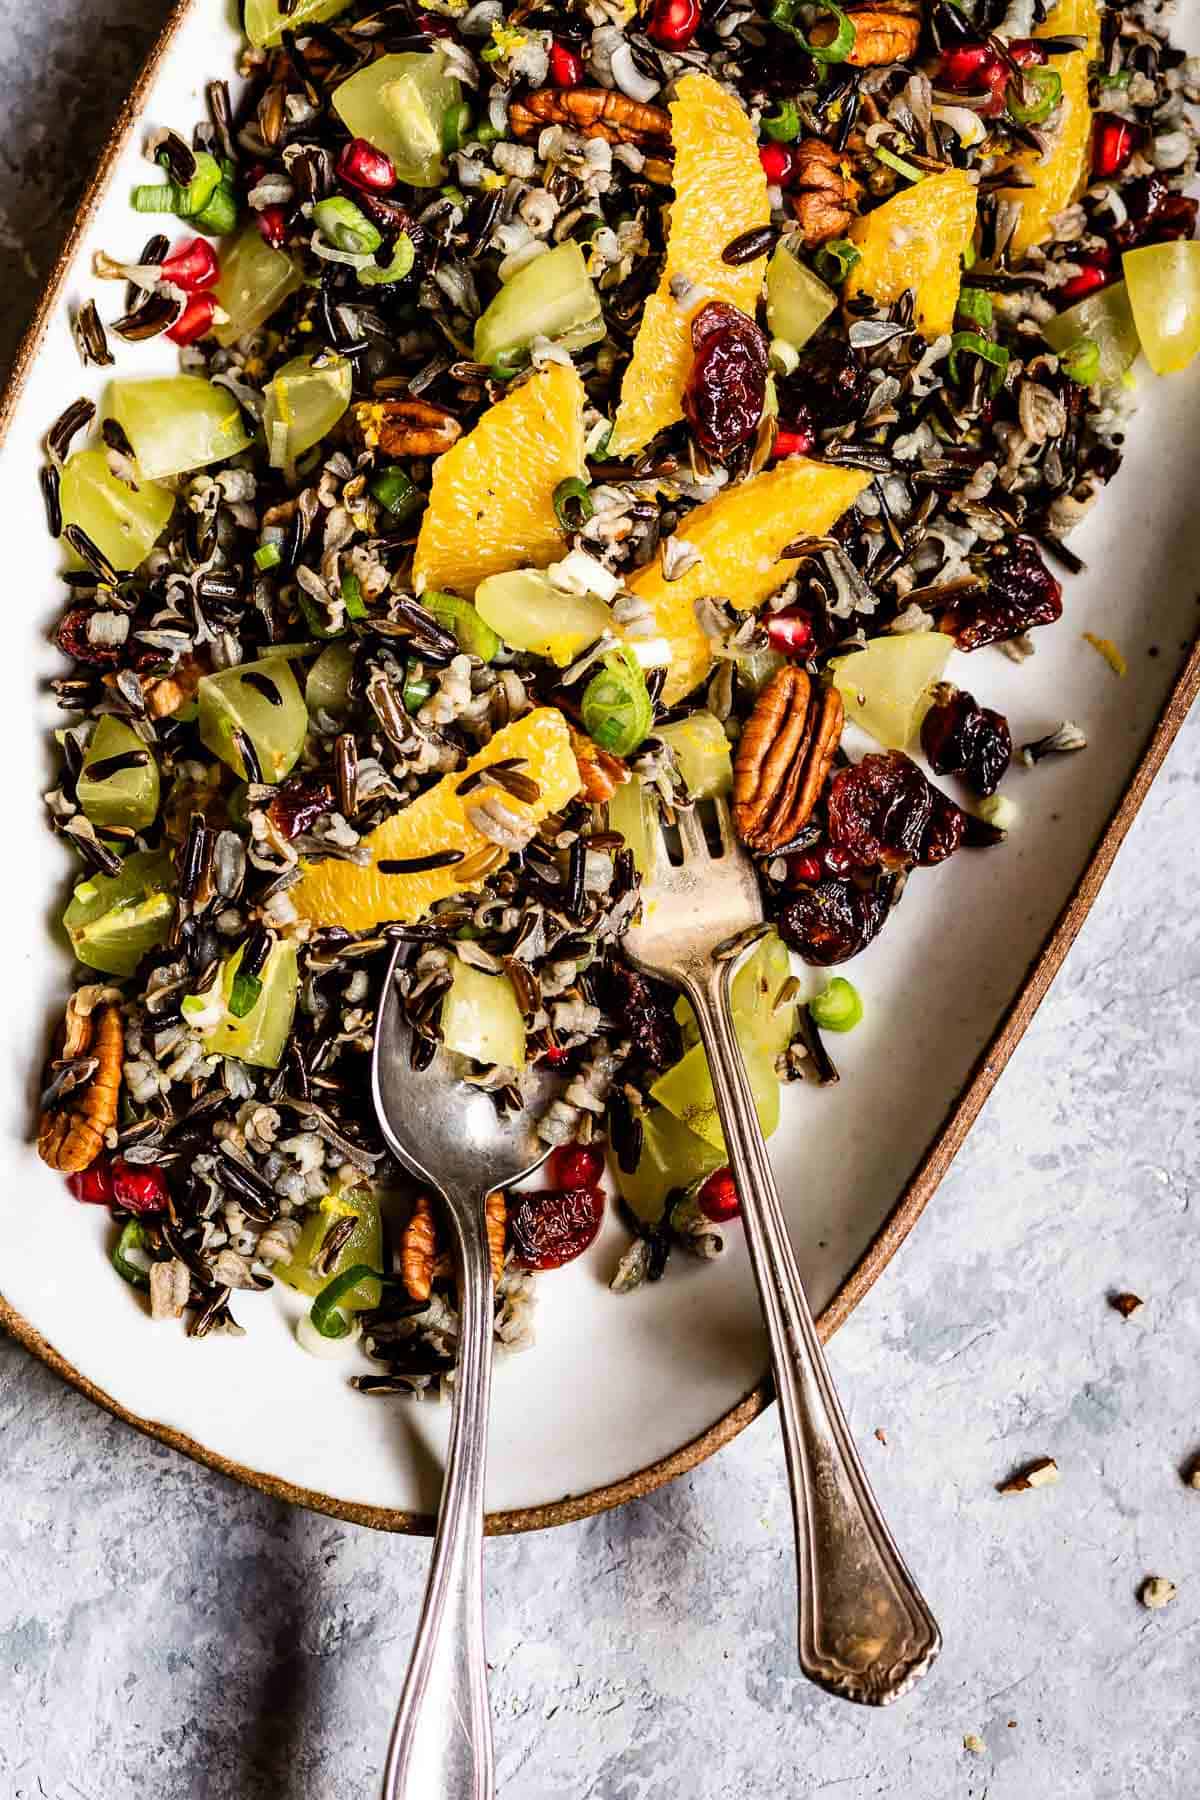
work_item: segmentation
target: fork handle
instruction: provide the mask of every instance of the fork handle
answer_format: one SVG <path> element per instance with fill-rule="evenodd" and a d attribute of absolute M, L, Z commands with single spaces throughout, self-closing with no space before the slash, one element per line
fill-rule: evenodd
<path fill-rule="evenodd" d="M 828 1690 L 856 1702 L 880 1706 L 894 1700 L 930 1666 L 941 1646 L 939 1629 L 897 1549 L 869 1485 L 830 1374 L 801 1281 L 732 1020 L 729 988 L 736 963 L 728 960 L 685 982 L 707 1055 L 729 1160 L 739 1193 L 747 1240 L 768 1334 L 793 1505 L 797 1561 L 799 1662 L 804 1675 Z"/>
<path fill-rule="evenodd" d="M 482 1596 L 482 1558 L 486 1445 L 493 1347 L 493 1284 L 484 1221 L 483 1195 L 476 1207 L 446 1209 L 457 1238 L 460 1322 L 459 1347 L 445 1475 L 434 1550 L 417 1633 L 393 1731 L 384 1782 L 383 1800 L 492 1800 L 494 1789 L 493 1749 L 488 1699 Z"/>

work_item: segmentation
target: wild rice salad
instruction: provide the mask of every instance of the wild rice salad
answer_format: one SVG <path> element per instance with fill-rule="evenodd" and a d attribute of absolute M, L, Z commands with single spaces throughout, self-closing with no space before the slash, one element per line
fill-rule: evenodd
<path fill-rule="evenodd" d="M 236 88 L 213 81 L 203 124 L 155 130 L 133 208 L 169 228 L 96 257 L 97 291 L 75 321 L 84 363 L 113 364 L 123 343 L 164 335 L 181 347 L 178 375 L 112 378 L 101 409 L 77 400 L 48 432 L 43 492 L 64 556 L 61 770 L 47 813 L 83 864 L 63 920 L 81 969 L 48 1070 L 38 1148 L 80 1199 L 112 1208 L 116 1273 L 195 1336 L 239 1331 L 237 1294 L 283 1281 L 314 1298 L 300 1340 L 318 1352 L 360 1341 L 380 1370 L 356 1381 L 367 1392 L 439 1391 L 456 1351 L 453 1279 L 436 1210 L 388 1162 L 365 1080 L 385 959 L 402 943 L 400 990 L 421 1064 L 442 1044 L 502 1108 L 521 1107 L 524 1072 L 549 1062 L 563 1085 L 537 1128 L 553 1148 L 548 1191 L 489 1205 L 501 1343 L 529 1342 L 533 1276 L 586 1250 L 600 1226 L 606 1144 L 631 1236 L 611 1281 L 619 1293 L 661 1276 L 673 1247 L 712 1259 L 738 1206 L 689 1009 L 630 969 L 620 954 L 664 816 L 728 793 L 773 925 L 736 980 L 736 1018 L 765 1129 L 777 1122 L 781 1080 L 837 1080 L 825 1035 L 854 1027 L 863 1001 L 844 975 L 802 986 L 789 954 L 822 971 L 849 960 L 884 928 L 913 870 L 1001 844 L 1015 811 L 1000 787 L 1014 750 L 980 656 L 968 693 L 945 678 L 949 655 L 994 646 L 1020 661 L 1059 614 L 1069 535 L 1119 468 L 1139 349 L 1158 374 L 1185 366 L 1200 343 L 1200 246 L 1193 240 L 1199 70 L 1165 36 L 1167 5 L 1070 0 L 896 0 L 847 6 L 798 0 L 575 0 L 559 5 L 250 0 Z M 1028 764 L 1085 745 L 1067 721 L 1019 753 Z"/>

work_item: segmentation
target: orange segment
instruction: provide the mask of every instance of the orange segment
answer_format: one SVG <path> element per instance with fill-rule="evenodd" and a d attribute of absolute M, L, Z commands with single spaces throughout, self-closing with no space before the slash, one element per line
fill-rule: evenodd
<path fill-rule="evenodd" d="M 543 567 L 565 554 L 566 544 L 553 507 L 553 491 L 562 480 L 584 475 L 583 386 L 573 366 L 553 363 L 492 406 L 471 431 L 443 454 L 434 465 L 430 502 L 421 525 L 413 562 L 416 591 L 429 587 L 469 596 L 484 577 L 520 567 Z"/>
<path fill-rule="evenodd" d="M 1100 47 L 1100 6 L 1097 0 L 1057 0 L 1044 23 L 1035 30 L 1035 37 L 1082 36 L 1087 39 L 1086 54 L 1090 61 L 1098 59 Z"/>
<path fill-rule="evenodd" d="M 792 457 L 695 509 L 675 534 L 697 547 L 702 559 L 674 582 L 665 581 L 658 560 L 639 571 L 629 583 L 630 590 L 653 605 L 659 632 L 671 643 L 672 657 L 662 699 L 668 707 L 690 692 L 706 674 L 713 660 L 708 641 L 695 616 L 695 601 L 702 596 L 726 597 L 740 610 L 756 607 L 789 578 L 799 564 L 793 559 L 780 560 L 780 552 L 797 537 L 825 534 L 871 479 L 863 471 L 826 465 Z"/>
<path fill-rule="evenodd" d="M 544 707 L 533 711 L 504 728 L 459 771 L 445 777 L 363 840 L 371 853 L 371 863 L 363 866 L 333 860 L 303 864 L 303 879 L 288 892 L 301 917 L 321 926 L 337 925 L 356 932 L 391 920 L 410 923 L 420 918 L 436 900 L 481 887 L 482 879 L 458 881 L 454 866 L 424 872 L 385 874 L 378 869 L 379 861 L 410 860 L 456 849 L 469 858 L 493 846 L 467 817 L 459 786 L 467 775 L 507 757 L 522 758 L 525 772 L 540 785 L 539 799 L 529 806 L 505 794 L 505 805 L 537 822 L 567 803 L 578 792 L 580 781 L 566 721 L 556 708 Z M 480 792 L 464 798 L 473 806 Z"/>
<path fill-rule="evenodd" d="M 1023 151 L 1014 158 L 1014 164 L 1032 173 L 1034 187 L 1007 191 L 1005 197 L 1021 201 L 1022 214 L 1010 248 L 1018 260 L 1030 248 L 1045 242 L 1051 235 L 1051 220 L 1079 197 L 1087 183 L 1092 120 L 1088 94 L 1088 60 L 1086 54 L 1079 52 L 1049 59 L 1049 66 L 1058 72 L 1062 81 L 1062 96 L 1048 152 Z"/>
<path fill-rule="evenodd" d="M 709 76 L 689 73 L 680 79 L 670 108 L 674 151 L 674 193 L 664 269 L 656 292 L 648 299 L 625 376 L 610 449 L 619 458 L 638 452 L 658 431 L 682 418 L 682 396 L 692 359 L 690 316 L 671 296 L 671 277 L 681 276 L 705 290 L 691 311 L 712 300 L 726 301 L 753 316 L 761 290 L 764 264 L 758 261 L 735 267 L 722 263 L 722 251 L 736 236 L 770 221 L 766 178 L 760 163 L 754 130 L 742 106 Z"/>
<path fill-rule="evenodd" d="M 962 256 L 973 234 L 976 216 L 976 189 L 965 172 L 954 170 L 916 182 L 852 223 L 849 235 L 861 253 L 845 285 L 846 298 L 865 292 L 881 305 L 891 305 L 909 287 L 916 292 L 916 324 L 930 338 L 951 331 L 960 288 Z"/>

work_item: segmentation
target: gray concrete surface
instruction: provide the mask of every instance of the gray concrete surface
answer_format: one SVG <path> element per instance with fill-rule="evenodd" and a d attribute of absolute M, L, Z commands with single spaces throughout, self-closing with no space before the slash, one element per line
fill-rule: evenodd
<path fill-rule="evenodd" d="M 770 1415 L 707 1467 L 643 1503 L 557 1534 L 491 1545 L 487 1565 L 500 1792 L 517 1800 L 647 1800 L 837 1796 L 837 1800 L 1181 1800 L 1196 1793 L 1200 1498 L 1179 1473 L 1200 1442 L 1196 1373 L 1200 1334 L 1190 1196 L 1200 1169 L 1194 1097 L 1200 1054 L 1195 830 L 1200 720 L 1184 732 L 1065 971 L 913 1243 L 837 1341 L 833 1357 L 884 1503 L 941 1619 L 949 1648 L 922 1692 L 884 1716 L 851 1711 L 805 1687 L 793 1673 L 789 1524 L 780 1453 Z M 0 1342 L 0 1798 L 10 1800 L 356 1800 L 373 1794 L 424 1573 L 426 1549 L 286 1509 L 202 1471 L 107 1419 L 8 1342 Z M 104 131 L 166 6 L 159 0 L 1 0 L 0 360 L 9 356 Z M 1024 1460 L 1048 1453 L 1061 1464 L 1058 1487 L 1002 1499 L 994 1485 Z M 1137 1588 L 1153 1572 L 1177 1582 L 1178 1597 L 1160 1613 L 1139 1606 Z M 1147 1304 L 1127 1323 L 1105 1303 L 1111 1287 L 1136 1290 Z"/>

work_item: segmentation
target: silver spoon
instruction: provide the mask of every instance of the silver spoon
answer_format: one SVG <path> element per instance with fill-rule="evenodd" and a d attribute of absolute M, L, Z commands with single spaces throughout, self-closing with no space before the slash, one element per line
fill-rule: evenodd
<path fill-rule="evenodd" d="M 495 1779 L 488 1703 L 482 1601 L 482 1551 L 487 1433 L 493 1346 L 493 1283 L 484 1220 L 485 1197 L 535 1171 L 549 1153 L 530 1122 L 557 1085 L 551 1073 L 534 1071 L 525 1089 L 529 1106 L 514 1117 L 503 1118 L 489 1095 L 456 1078 L 442 1052 L 419 1073 L 411 1067 L 410 1033 L 393 980 L 404 946 L 396 945 L 378 1007 L 371 1087 L 381 1130 L 394 1155 L 420 1183 L 440 1195 L 455 1238 L 459 1285 L 460 1336 L 446 1465 L 434 1550 L 414 1647 L 392 1734 L 384 1785 L 384 1800 L 492 1800 Z"/>

